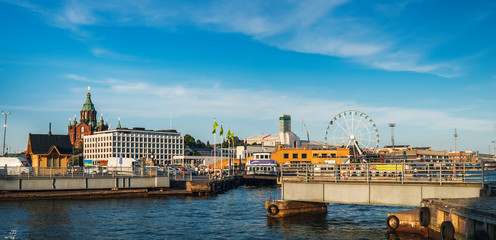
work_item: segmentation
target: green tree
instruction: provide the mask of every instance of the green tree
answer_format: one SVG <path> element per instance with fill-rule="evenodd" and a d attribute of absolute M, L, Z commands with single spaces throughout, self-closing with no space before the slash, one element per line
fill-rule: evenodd
<path fill-rule="evenodd" d="M 201 140 L 197 139 L 199 140 L 196 140 L 196 147 L 199 148 L 205 148 L 206 147 L 205 142 L 204 144 Z"/>
<path fill-rule="evenodd" d="M 196 147 L 196 143 L 194 137 L 190 136 L 192 135 L 186 134 L 184 137 L 184 145 L 192 148 Z"/>

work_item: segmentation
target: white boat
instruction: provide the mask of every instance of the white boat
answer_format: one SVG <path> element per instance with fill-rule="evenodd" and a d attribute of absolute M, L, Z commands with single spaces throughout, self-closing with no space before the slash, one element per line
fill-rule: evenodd
<path fill-rule="evenodd" d="M 279 172 L 279 165 L 277 161 L 271 159 L 271 154 L 266 152 L 261 152 L 263 153 L 255 153 L 253 154 L 254 158 L 253 159 L 248 161 L 246 171 L 246 175 L 272 176 L 278 176 Z"/>

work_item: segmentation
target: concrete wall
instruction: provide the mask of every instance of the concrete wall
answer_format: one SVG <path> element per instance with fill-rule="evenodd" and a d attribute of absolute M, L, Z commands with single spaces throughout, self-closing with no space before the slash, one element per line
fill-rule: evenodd
<path fill-rule="evenodd" d="M 166 187 L 170 187 L 170 181 L 169 177 L 165 176 L 163 177 L 129 177 L 107 178 L 64 178 L 42 179 L 38 178 L 24 179 L 8 179 L 0 180 L 0 191 L 33 191 L 56 190 L 68 190 L 91 189 L 101 189 L 124 188 L 147 188 Z"/>
<path fill-rule="evenodd" d="M 420 206 L 422 198 L 458 198 L 479 197 L 481 185 L 434 185 L 412 184 L 396 184 L 339 183 L 310 183 L 288 182 L 283 182 L 282 187 L 282 200 L 336 203 L 365 204 L 390 205 L 413 206 Z"/>

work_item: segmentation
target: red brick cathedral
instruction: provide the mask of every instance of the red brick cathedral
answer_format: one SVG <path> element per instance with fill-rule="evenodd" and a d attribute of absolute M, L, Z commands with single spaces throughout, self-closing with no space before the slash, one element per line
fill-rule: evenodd
<path fill-rule="evenodd" d="M 83 105 L 83 107 L 80 112 L 80 119 L 78 123 L 75 115 L 73 121 L 69 120 L 68 131 L 72 145 L 76 148 L 81 148 L 83 143 L 82 137 L 85 135 L 91 135 L 95 132 L 108 130 L 108 122 L 104 124 L 103 116 L 101 116 L 99 121 L 96 120 L 97 112 L 91 100 L 90 88 L 88 86 L 88 90 L 86 102 Z"/>

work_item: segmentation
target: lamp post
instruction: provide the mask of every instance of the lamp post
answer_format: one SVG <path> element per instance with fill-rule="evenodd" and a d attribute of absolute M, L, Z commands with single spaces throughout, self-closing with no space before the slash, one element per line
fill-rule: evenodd
<path fill-rule="evenodd" d="M 394 131 L 395 123 L 389 123 L 389 127 L 391 127 L 391 139 L 393 151 L 393 160 L 394 162 L 395 152 L 394 136 Z"/>
<path fill-rule="evenodd" d="M 6 152 L 6 144 L 5 146 L 6 136 L 7 121 L 7 117 L 10 113 L 11 115 L 11 112 L 8 112 L 6 113 L 2 111 L 2 115 L 5 115 L 4 133 L 3 142 L 3 149 L 2 156 L 5 156 Z"/>
<path fill-rule="evenodd" d="M 496 141 L 494 140 L 491 141 L 493 145 L 493 158 L 496 158 L 496 149 L 495 145 Z"/>
<path fill-rule="evenodd" d="M 460 161 L 460 157 L 458 153 L 457 154 L 458 150 L 457 139 L 458 137 L 457 130 L 455 127 L 455 133 L 453 135 L 455 142 L 455 156 L 456 160 Z"/>

